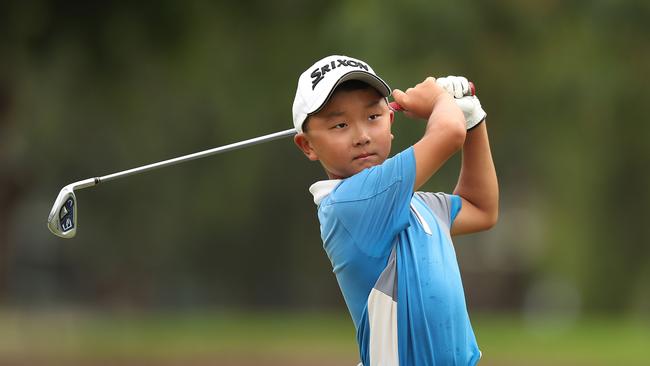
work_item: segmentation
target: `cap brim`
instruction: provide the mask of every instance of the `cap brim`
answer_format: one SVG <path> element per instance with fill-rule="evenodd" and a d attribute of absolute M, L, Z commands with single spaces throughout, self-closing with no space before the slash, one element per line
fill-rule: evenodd
<path fill-rule="evenodd" d="M 329 100 L 337 87 L 344 82 L 351 80 L 357 80 L 365 82 L 378 91 L 383 97 L 387 97 L 391 95 L 391 89 L 382 79 L 375 75 L 364 71 L 351 71 L 341 76 L 333 85 L 330 89 L 329 92 L 313 111 L 309 112 L 308 116 L 319 112 Z"/>

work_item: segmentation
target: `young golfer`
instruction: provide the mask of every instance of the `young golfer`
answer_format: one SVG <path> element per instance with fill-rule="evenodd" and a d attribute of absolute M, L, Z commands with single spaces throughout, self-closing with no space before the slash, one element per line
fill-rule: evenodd
<path fill-rule="evenodd" d="M 498 213 L 498 185 L 489 145 L 484 112 L 476 96 L 466 96 L 470 83 L 463 77 L 429 78 L 406 91 L 394 90 L 392 96 L 410 118 L 427 120 L 424 136 L 412 146 L 390 158 L 394 112 L 386 100 L 392 91 L 367 63 L 347 56 L 330 56 L 318 61 L 300 76 L 293 106 L 293 121 L 298 132 L 294 142 L 311 161 L 320 161 L 329 179 L 315 183 L 309 188 L 317 205 L 322 242 L 355 325 L 362 365 L 369 366 L 475 365 L 481 356 L 468 316 L 460 274 L 451 236 L 485 230 L 496 224 Z M 427 193 L 417 191 L 450 157 L 462 148 L 462 165 L 458 182 L 453 194 Z"/>

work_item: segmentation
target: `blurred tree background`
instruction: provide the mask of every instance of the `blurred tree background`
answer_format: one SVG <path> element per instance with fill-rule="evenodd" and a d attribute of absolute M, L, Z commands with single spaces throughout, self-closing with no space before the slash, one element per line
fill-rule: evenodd
<path fill-rule="evenodd" d="M 455 240 L 471 311 L 519 312 L 537 319 L 595 313 L 648 315 L 650 310 L 650 148 L 647 115 L 650 55 L 650 2 L 640 0 L 431 2 L 422 0 L 305 2 L 288 0 L 224 2 L 186 1 L 131 2 L 45 1 L 6 1 L 0 4 L 0 306 L 42 308 L 66 306 L 127 309 L 264 308 L 299 309 L 345 309 L 321 242 L 315 208 L 307 186 L 325 177 L 319 165 L 306 160 L 289 139 L 278 141 L 122 180 L 77 193 L 80 229 L 75 239 L 66 241 L 48 233 L 45 219 L 60 188 L 66 184 L 292 127 L 291 107 L 299 74 L 316 60 L 328 54 L 345 54 L 365 60 L 394 88 L 407 88 L 427 76 L 464 75 L 475 81 L 487 118 L 501 189 L 501 221 L 490 231 Z M 423 131 L 424 124 L 397 117 L 394 153 L 414 143 Z M 425 187 L 432 191 L 452 191 L 461 162 L 457 156 Z"/>

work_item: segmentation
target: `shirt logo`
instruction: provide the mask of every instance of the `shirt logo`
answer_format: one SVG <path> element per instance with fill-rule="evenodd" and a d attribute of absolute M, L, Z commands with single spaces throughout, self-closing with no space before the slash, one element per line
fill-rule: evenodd
<path fill-rule="evenodd" d="M 316 86 L 320 81 L 324 79 L 325 74 L 339 67 L 349 67 L 362 69 L 369 72 L 369 67 L 365 64 L 358 61 L 347 59 L 339 59 L 324 65 L 313 70 L 311 74 L 312 82 L 312 90 L 314 90 Z"/>

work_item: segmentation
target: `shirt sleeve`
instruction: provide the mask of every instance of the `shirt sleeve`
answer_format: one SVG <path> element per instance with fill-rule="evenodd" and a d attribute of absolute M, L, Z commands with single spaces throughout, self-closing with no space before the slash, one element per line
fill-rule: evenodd
<path fill-rule="evenodd" d="M 452 224 L 460 211 L 462 207 L 462 201 L 460 196 L 451 194 L 422 192 L 416 192 L 416 194 L 431 210 L 436 217 L 450 229 Z"/>
<path fill-rule="evenodd" d="M 370 256 L 377 257 L 388 255 L 396 235 L 408 226 L 409 220 L 409 207 L 413 192 L 415 177 L 415 160 L 413 148 L 411 147 L 380 164 L 365 170 L 343 181 L 331 194 L 327 204 L 331 205 L 337 218 L 345 228 L 361 251 Z"/>

